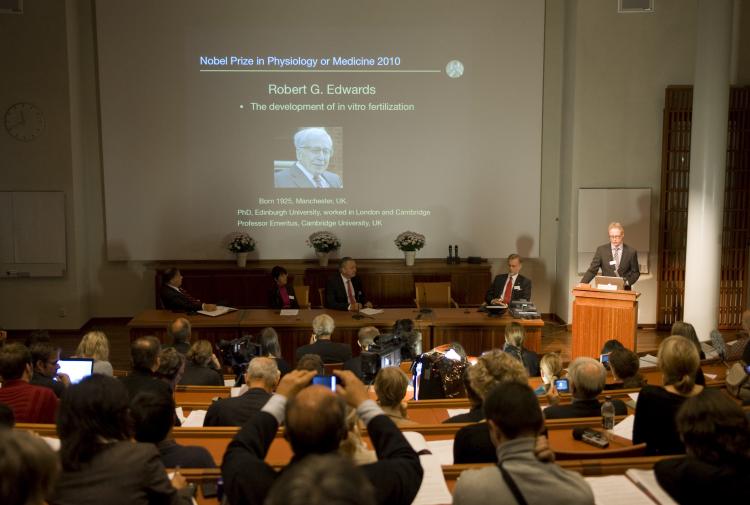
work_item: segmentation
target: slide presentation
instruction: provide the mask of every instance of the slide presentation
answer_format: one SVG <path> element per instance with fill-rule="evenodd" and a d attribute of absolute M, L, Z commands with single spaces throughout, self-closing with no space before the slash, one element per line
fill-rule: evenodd
<path fill-rule="evenodd" d="M 335 232 L 343 244 L 339 254 L 363 258 L 401 258 L 393 239 L 407 229 L 427 236 L 420 257 L 446 257 L 449 243 L 459 245 L 461 256 L 502 257 L 523 247 L 524 255 L 539 256 L 544 20 L 544 0 L 191 0 L 96 0 L 97 51 L 108 259 L 113 260 L 195 260 L 232 258 L 226 247 L 229 234 L 243 231 L 256 239 L 258 259 L 295 259 L 315 256 L 304 241 L 316 230 Z"/>

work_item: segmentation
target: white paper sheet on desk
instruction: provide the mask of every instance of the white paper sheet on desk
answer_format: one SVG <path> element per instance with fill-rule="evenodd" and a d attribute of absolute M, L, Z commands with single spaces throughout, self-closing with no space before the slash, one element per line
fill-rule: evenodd
<path fill-rule="evenodd" d="M 421 485 L 412 505 L 431 505 L 448 504 L 452 502 L 452 496 L 447 486 L 440 462 L 436 456 L 432 455 L 422 455 L 419 459 L 424 471 Z"/>
<path fill-rule="evenodd" d="M 61 445 L 61 441 L 57 438 L 42 436 L 42 440 L 55 452 L 59 452 Z"/>
<path fill-rule="evenodd" d="M 280 315 L 283 316 L 294 316 L 298 315 L 299 311 L 299 309 L 281 309 L 280 311 Z"/>
<path fill-rule="evenodd" d="M 634 420 L 635 415 L 629 415 L 624 419 L 620 422 L 615 425 L 613 429 L 614 434 L 626 439 L 632 441 L 632 437 Z"/>
<path fill-rule="evenodd" d="M 208 311 L 204 310 L 196 311 L 201 314 L 212 317 L 220 316 L 229 312 L 239 310 L 231 307 L 222 306 L 218 306 L 214 311 Z"/>
<path fill-rule="evenodd" d="M 713 380 L 714 380 L 719 376 L 716 374 L 704 373 L 704 377 Z"/>
<path fill-rule="evenodd" d="M 367 316 L 371 316 L 385 312 L 381 309 L 368 308 L 364 308 L 360 310 L 361 313 L 367 315 Z"/>
<path fill-rule="evenodd" d="M 225 379 L 224 382 L 224 386 L 227 387 L 233 387 L 235 383 L 235 380 L 233 379 Z"/>
<path fill-rule="evenodd" d="M 639 358 L 640 368 L 646 368 L 655 367 L 658 361 L 657 357 L 649 354 L 644 355 Z"/>
<path fill-rule="evenodd" d="M 628 395 L 633 401 L 637 403 L 638 398 L 639 394 L 639 393 L 635 392 L 637 393 L 629 393 Z"/>
<path fill-rule="evenodd" d="M 450 417 L 454 417 L 454 416 L 468 413 L 471 409 L 447 409 L 448 416 Z"/>
<path fill-rule="evenodd" d="M 654 505 L 653 501 L 627 477 L 623 475 L 610 475 L 612 476 L 594 477 L 584 477 L 591 488 L 594 495 L 594 501 L 596 505 Z"/>
<path fill-rule="evenodd" d="M 177 417 L 182 425 L 184 425 L 186 418 L 183 411 L 182 407 L 179 406 L 175 408 L 175 412 Z"/>
<path fill-rule="evenodd" d="M 243 386 L 237 387 L 232 387 L 230 390 L 230 397 L 234 398 L 235 397 L 241 396 L 243 394 L 248 390 L 248 386 L 245 384 L 241 385 Z"/>
<path fill-rule="evenodd" d="M 204 421 L 207 411 L 205 410 L 193 410 L 188 416 L 185 421 L 182 425 L 182 427 L 203 427 Z"/>
<path fill-rule="evenodd" d="M 627 477 L 654 500 L 661 505 L 678 505 L 671 497 L 659 484 L 656 478 L 653 470 L 629 469 L 625 472 Z"/>
<path fill-rule="evenodd" d="M 435 440 L 426 442 L 428 450 L 435 456 L 437 457 L 441 465 L 453 465 L 453 450 L 454 442 L 453 438 L 448 440 Z"/>

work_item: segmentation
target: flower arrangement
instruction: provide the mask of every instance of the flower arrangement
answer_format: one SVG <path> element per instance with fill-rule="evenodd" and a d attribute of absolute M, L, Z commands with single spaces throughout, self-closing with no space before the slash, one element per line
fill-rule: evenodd
<path fill-rule="evenodd" d="M 230 252 L 234 253 L 238 253 L 249 252 L 254 250 L 256 245 L 255 241 L 246 233 L 235 233 L 230 236 L 230 240 L 227 247 Z"/>
<path fill-rule="evenodd" d="M 415 251 L 424 247 L 425 243 L 425 235 L 410 231 L 406 231 L 399 234 L 394 241 L 395 245 L 402 251 Z"/>
<path fill-rule="evenodd" d="M 325 231 L 318 231 L 311 234 L 308 238 L 306 242 L 308 246 L 313 247 L 316 252 L 328 252 L 336 250 L 341 247 L 341 243 L 337 236 L 331 232 Z"/>

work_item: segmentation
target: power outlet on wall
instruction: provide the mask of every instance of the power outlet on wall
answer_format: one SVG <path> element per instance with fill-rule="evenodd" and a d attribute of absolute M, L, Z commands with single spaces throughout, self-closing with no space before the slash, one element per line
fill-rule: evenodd
<path fill-rule="evenodd" d="M 65 307 L 59 307 L 58 312 L 58 317 L 63 318 L 67 317 L 67 311 Z"/>

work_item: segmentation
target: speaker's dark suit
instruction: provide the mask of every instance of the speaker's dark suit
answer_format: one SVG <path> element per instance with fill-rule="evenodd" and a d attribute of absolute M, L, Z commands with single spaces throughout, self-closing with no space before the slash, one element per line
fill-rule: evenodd
<path fill-rule="evenodd" d="M 619 267 L 615 272 L 611 244 L 605 244 L 598 247 L 590 266 L 581 279 L 581 283 L 589 283 L 598 273 L 601 268 L 601 275 L 615 277 L 619 276 L 625 280 L 627 290 L 638 280 L 640 274 L 636 250 L 624 244 L 622 246 L 622 252 Z"/>
<path fill-rule="evenodd" d="M 341 275 L 338 273 L 328 279 L 326 285 L 326 308 L 337 310 L 348 310 L 349 304 L 347 291 Z M 351 279 L 352 286 L 356 301 L 361 304 L 367 303 L 367 299 L 363 291 L 361 280 L 356 276 Z"/>
<path fill-rule="evenodd" d="M 531 280 L 519 274 L 513 286 L 511 297 L 511 301 L 524 299 L 525 300 L 531 300 Z M 508 278 L 508 273 L 496 276 L 492 284 L 486 294 L 485 300 L 488 305 L 491 304 L 492 299 L 498 298 L 502 298 L 504 289 Z"/>
<path fill-rule="evenodd" d="M 201 301 L 194 298 L 185 292 L 173 288 L 166 284 L 162 286 L 160 296 L 164 309 L 169 310 L 183 312 L 195 312 L 202 309 L 202 305 Z"/>

